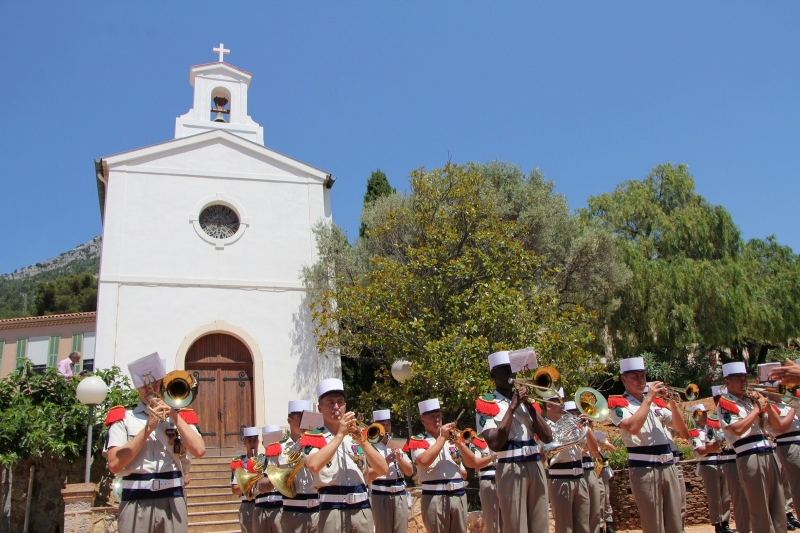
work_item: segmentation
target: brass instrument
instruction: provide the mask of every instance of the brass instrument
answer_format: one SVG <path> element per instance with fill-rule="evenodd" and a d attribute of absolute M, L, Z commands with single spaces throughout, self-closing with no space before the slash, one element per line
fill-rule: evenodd
<path fill-rule="evenodd" d="M 188 372 L 184 370 L 174 370 L 166 375 L 161 382 L 160 394 L 156 395 L 152 390 L 157 380 L 149 373 L 142 376 L 144 384 L 147 388 L 148 410 L 162 422 L 166 421 L 168 415 L 162 413 L 162 404 L 175 409 L 183 409 L 192 403 L 196 397 L 197 391 L 197 380 Z"/>
<path fill-rule="evenodd" d="M 238 467 L 234 472 L 235 479 L 243 495 L 248 499 L 253 499 L 257 494 L 257 485 L 264 475 L 263 471 L 264 467 L 264 457 L 260 455 L 252 458 L 255 472 L 249 472 L 246 468 Z"/>
<path fill-rule="evenodd" d="M 375 444 L 382 441 L 386 435 L 385 429 L 381 423 L 374 423 L 369 426 L 366 426 L 363 421 L 363 415 L 360 415 L 350 423 L 349 433 L 353 439 L 359 442 L 363 442 L 365 439 L 372 444 Z"/>
<path fill-rule="evenodd" d="M 286 453 L 289 466 L 284 468 L 273 465 L 267 465 L 266 475 L 274 487 L 283 495 L 288 498 L 293 498 L 298 494 L 292 482 L 297 474 L 304 465 L 305 461 L 302 449 L 297 441 Z"/>
<path fill-rule="evenodd" d="M 595 423 L 601 422 L 609 417 L 609 412 L 608 403 L 604 396 L 598 391 L 589 387 L 581 387 L 576 392 L 574 396 L 574 400 L 578 409 L 582 414 L 586 415 L 589 420 Z"/>
<path fill-rule="evenodd" d="M 553 440 L 545 446 L 545 454 L 548 460 L 561 451 L 573 446 L 582 446 L 586 439 L 589 428 L 582 426 L 578 417 L 569 413 L 564 413 L 562 417 L 554 423 L 556 427 L 552 429 Z"/>
<path fill-rule="evenodd" d="M 560 373 L 557 369 L 551 366 L 545 366 L 536 370 L 532 379 L 522 378 L 509 378 L 509 384 L 514 385 L 520 385 L 526 387 L 529 392 L 533 392 L 539 398 L 531 398 L 531 401 L 537 401 L 545 404 L 547 399 L 555 397 L 558 403 L 563 405 L 563 400 L 558 393 L 561 384 Z"/>
<path fill-rule="evenodd" d="M 684 388 L 674 387 L 666 385 L 667 392 L 658 395 L 666 400 L 674 399 L 677 403 L 681 401 L 681 394 L 685 397 L 687 401 L 692 401 L 699 398 L 700 392 L 698 385 L 691 383 Z"/>
<path fill-rule="evenodd" d="M 600 458 L 594 458 L 594 464 L 595 462 L 594 470 L 597 477 L 600 478 L 602 471 L 608 464 L 608 460 L 604 454 L 600 451 Z"/>
<path fill-rule="evenodd" d="M 471 442 L 477 435 L 476 431 L 471 428 L 467 428 L 458 434 L 461 439 L 467 445 L 471 444 Z"/>

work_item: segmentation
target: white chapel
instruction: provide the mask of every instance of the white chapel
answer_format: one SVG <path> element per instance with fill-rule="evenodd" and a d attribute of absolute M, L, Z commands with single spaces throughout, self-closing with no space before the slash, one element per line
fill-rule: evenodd
<path fill-rule="evenodd" d="M 339 360 L 318 356 L 306 291 L 300 279 L 300 269 L 317 261 L 317 251 L 312 228 L 319 221 L 331 221 L 330 194 L 334 179 L 329 173 L 265 147 L 263 129 L 247 115 L 248 92 L 252 74 L 222 61 L 227 50 L 220 44 L 219 61 L 190 67 L 189 81 L 194 90 L 193 108 L 176 119 L 174 140 L 105 157 L 95 163 L 103 228 L 102 255 L 99 276 L 95 368 L 118 366 L 126 372 L 129 361 L 157 351 L 169 370 L 187 369 L 199 379 L 198 397 L 194 403 L 209 454 L 238 446 L 241 426 L 286 424 L 288 399 L 314 399 L 314 385 L 321 379 L 340 376 Z"/>

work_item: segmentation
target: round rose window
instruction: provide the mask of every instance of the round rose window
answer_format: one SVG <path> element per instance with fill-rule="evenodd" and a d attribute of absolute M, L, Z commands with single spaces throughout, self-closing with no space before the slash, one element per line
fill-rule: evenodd
<path fill-rule="evenodd" d="M 211 205 L 203 210 L 200 214 L 199 219 L 199 223 L 203 231 L 209 236 L 215 239 L 226 239 L 234 236 L 240 228 L 240 221 L 238 216 L 235 211 L 228 207 L 223 205 Z"/>

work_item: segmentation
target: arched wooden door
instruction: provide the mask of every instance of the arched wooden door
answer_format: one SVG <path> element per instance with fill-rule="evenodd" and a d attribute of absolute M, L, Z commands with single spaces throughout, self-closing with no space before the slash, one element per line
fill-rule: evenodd
<path fill-rule="evenodd" d="M 192 407 L 197 413 L 208 456 L 231 455 L 242 447 L 241 428 L 254 426 L 253 363 L 250 352 L 244 343 L 233 336 L 221 333 L 213 333 L 200 338 L 188 350 L 185 361 L 185 368 L 198 379 L 198 396 Z"/>

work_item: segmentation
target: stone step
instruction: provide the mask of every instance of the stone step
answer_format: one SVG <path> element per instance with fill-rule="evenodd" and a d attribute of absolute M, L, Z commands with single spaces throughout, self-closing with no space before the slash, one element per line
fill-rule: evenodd
<path fill-rule="evenodd" d="M 193 471 L 190 475 L 190 482 L 187 488 L 203 486 L 217 485 L 224 484 L 230 484 L 230 476 L 197 476 Z"/>
<path fill-rule="evenodd" d="M 203 503 L 211 501 L 230 501 L 235 503 L 238 505 L 240 502 L 240 497 L 232 495 L 230 491 L 214 492 L 210 492 L 202 494 L 189 494 L 187 489 L 187 503 Z"/>
<path fill-rule="evenodd" d="M 188 524 L 188 529 L 189 533 L 240 533 L 240 525 L 239 525 L 238 517 L 234 520 L 223 520 L 192 523 Z"/>
<path fill-rule="evenodd" d="M 208 511 L 193 513 L 188 513 L 189 524 L 200 523 L 212 521 L 228 521 L 233 520 L 238 524 L 238 509 L 236 510 L 230 510 Z"/>
<path fill-rule="evenodd" d="M 230 464 L 216 465 L 205 465 L 197 466 L 192 463 L 190 474 L 193 475 L 197 473 L 220 473 L 224 472 L 231 473 Z"/>
<path fill-rule="evenodd" d="M 192 459 L 192 465 L 217 464 L 230 463 L 231 459 L 236 455 L 241 455 L 241 453 L 235 453 L 230 455 L 216 456 L 211 457 L 207 455 L 200 459 L 196 458 Z"/>
<path fill-rule="evenodd" d="M 203 502 L 197 502 L 187 503 L 187 508 L 190 516 L 194 513 L 199 513 L 211 511 L 232 511 L 238 513 L 240 502 L 237 500 L 226 500 L 222 501 L 218 500 Z"/>
<path fill-rule="evenodd" d="M 230 495 L 231 487 L 230 483 L 199 486 L 195 486 L 193 482 L 184 488 L 188 498 L 196 495 L 226 492 Z"/>

